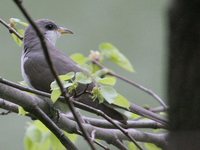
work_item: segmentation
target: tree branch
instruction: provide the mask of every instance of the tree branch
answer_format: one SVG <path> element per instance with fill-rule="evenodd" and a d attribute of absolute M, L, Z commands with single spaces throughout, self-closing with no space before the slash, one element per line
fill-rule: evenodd
<path fill-rule="evenodd" d="M 121 109 L 132 112 L 145 117 L 153 120 L 160 123 L 161 125 L 166 126 L 167 126 L 168 123 L 167 120 L 166 120 L 159 115 L 143 108 L 135 104 L 131 104 L 130 110 L 125 108 L 121 107 Z M 28 92 L 45 97 L 50 98 L 51 95 L 48 93 L 26 87 L 24 87 L 22 86 L 7 80 L 2 78 L 0 78 L 0 83 L 4 83 L 5 84 L 21 90 L 24 91 Z M 92 107 L 83 104 L 79 102 L 75 101 L 72 102 L 76 105 L 75 106 L 79 108 L 96 114 L 99 115 L 99 110 L 97 111 L 96 112 L 94 108 L 93 110 L 89 109 Z M 60 97 L 59 100 L 63 101 L 63 97 Z M 103 112 L 102 115 L 104 115 Z"/>
<path fill-rule="evenodd" d="M 69 97 L 69 96 L 66 91 L 67 90 L 63 87 L 62 83 L 59 78 L 53 64 L 47 47 L 46 42 L 41 32 L 31 17 L 23 6 L 21 1 L 19 0 L 13 0 L 23 14 L 26 18 L 28 21 L 32 26 L 38 36 L 39 39 L 44 53 L 45 58 L 48 64 L 52 74 L 54 77 L 60 89 L 60 90 L 64 97 L 72 113 L 78 124 L 80 129 L 82 132 L 85 139 L 88 143 L 90 146 L 92 150 L 96 150 L 96 149 L 93 142 L 91 141 L 88 133 L 86 132 L 81 123 L 81 121 L 79 117 L 76 113 L 73 103 L 68 99 Z"/>
<path fill-rule="evenodd" d="M 52 122 L 46 114 L 51 114 L 50 110 L 50 106 L 51 104 L 44 101 L 37 97 L 30 97 L 28 94 L 17 89 L 14 89 L 6 85 L 2 84 L 0 84 L 0 97 L 9 101 L 12 103 L 22 106 L 26 111 L 30 112 L 35 116 L 41 120 L 43 122 L 45 126 L 49 127 L 49 128 L 57 137 L 64 146 L 69 149 L 77 150 L 76 146 L 71 142 L 57 126 L 54 122 Z M 45 113 L 43 112 L 44 110 L 45 112 Z"/>
<path fill-rule="evenodd" d="M 118 124 L 124 128 L 128 129 L 131 128 L 143 128 L 160 129 L 166 129 L 166 127 L 154 121 L 148 120 L 143 120 L 137 121 L 129 120 L 126 125 L 123 124 L 119 122 L 115 121 L 113 121 L 117 124 Z M 84 117 L 83 115 L 82 119 L 83 117 L 84 122 L 92 125 L 98 127 L 110 129 L 116 129 L 116 127 L 111 124 L 111 123 L 107 121 L 102 119 L 98 119 L 89 117 Z M 73 116 L 69 114 L 67 114 L 67 117 L 72 120 L 74 120 Z"/>
<path fill-rule="evenodd" d="M 0 99 L 0 108 L 7 110 L 11 112 L 18 113 L 18 105 L 15 104 L 5 100 L 1 98 Z"/>
<path fill-rule="evenodd" d="M 80 108 L 96 114 L 101 116 L 107 120 L 117 128 L 134 143 L 135 141 L 120 125 L 115 123 L 111 118 L 101 111 L 94 108 L 86 105 L 82 103 L 77 102 L 76 100 L 71 98 L 71 100 L 74 104 Z M 3 84 L 9 85 L 16 88 L 19 88 L 20 86 L 13 83 L 2 78 L 0 78 L 0 83 L 5 83 Z M 48 95 L 43 93 L 45 92 L 42 92 L 42 95 Z M 27 90 L 29 88 L 25 88 Z M 21 89 L 25 89 L 23 88 L 21 88 Z M 51 95 L 47 96 L 50 97 L 50 96 Z M 49 100 L 50 102 L 52 101 L 50 100 Z M 38 90 L 37 93 L 39 92 Z"/>
<path fill-rule="evenodd" d="M 11 34 L 15 34 L 20 40 L 23 40 L 23 37 L 13 28 L 2 19 L 0 17 L 0 23 L 4 25 L 9 31 Z"/>
<path fill-rule="evenodd" d="M 110 76 L 114 76 L 123 81 L 133 86 L 134 86 L 139 89 L 150 95 L 154 98 L 166 109 L 167 109 L 167 106 L 163 100 L 155 93 L 151 90 L 139 84 L 124 77 L 119 75 L 116 73 L 112 71 L 109 71 L 111 70 L 101 64 L 97 61 L 96 60 L 92 60 L 92 62 L 101 68 L 104 69 L 108 70 L 107 74 L 112 75 Z"/>
<path fill-rule="evenodd" d="M 31 109 L 33 106 L 37 104 L 44 112 L 52 116 L 52 120 L 62 129 L 70 133 L 75 133 L 79 134 L 80 133 L 77 129 L 77 123 L 67 118 L 65 114 L 59 113 L 59 118 L 57 114 L 52 114 L 49 110 L 49 105 L 52 105 L 47 101 L 45 101 L 35 96 L 11 87 L 7 85 L 0 83 L 0 97 L 9 101 L 16 104 L 21 106 L 27 110 Z M 103 140 L 109 142 L 107 143 L 112 143 L 111 139 L 112 140 L 118 140 L 116 139 L 125 140 L 130 140 L 127 136 L 123 134 L 120 130 L 116 129 L 105 129 L 97 127 L 87 124 L 84 123 L 83 125 L 86 130 L 90 135 L 93 131 L 97 131 L 95 133 L 95 138 Z M 158 146 L 163 147 L 166 145 L 166 134 L 156 134 L 146 133 L 132 129 L 127 129 L 126 132 L 128 132 L 130 136 L 134 137 L 137 141 L 154 143 Z"/>

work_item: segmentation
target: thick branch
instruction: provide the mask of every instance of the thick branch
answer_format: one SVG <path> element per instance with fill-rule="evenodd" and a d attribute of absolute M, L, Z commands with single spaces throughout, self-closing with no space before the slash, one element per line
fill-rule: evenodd
<path fill-rule="evenodd" d="M 28 94 L 17 89 L 14 89 L 6 85 L 0 83 L 0 98 L 6 99 L 12 103 L 22 106 L 26 111 L 30 112 L 35 116 L 41 120 L 58 138 L 61 142 L 66 148 L 75 150 L 77 149 L 75 145 L 69 140 L 57 126 L 54 122 L 52 122 L 46 114 L 50 114 L 51 113 L 49 107 L 50 109 L 50 104 L 37 97 L 34 96 L 30 97 L 29 94 Z M 46 113 L 43 113 L 44 112 Z"/>
<path fill-rule="evenodd" d="M 123 124 L 119 122 L 115 121 L 113 121 L 117 124 L 121 124 L 119 125 L 121 126 L 128 129 L 129 128 L 143 128 L 156 129 L 165 128 L 165 126 L 163 126 L 160 124 L 154 121 L 148 120 L 143 120 L 137 121 L 129 120 L 126 125 Z M 82 117 L 86 123 L 90 124 L 97 127 L 105 128 L 110 129 L 108 128 L 115 129 L 117 128 L 114 126 L 109 122 L 105 120 L 101 119 L 92 118 L 88 117 Z M 67 115 L 67 117 L 73 120 L 75 119 L 71 116 L 73 115 Z"/>
<path fill-rule="evenodd" d="M 18 113 L 18 105 L 15 104 L 8 101 L 3 100 L 5 99 L 0 98 L 0 108 L 7 110 L 11 112 Z"/>
<path fill-rule="evenodd" d="M 115 123 L 120 125 L 121 126 L 125 128 L 152 128 L 154 129 L 163 128 L 165 129 L 166 127 L 154 121 L 149 120 L 137 121 L 133 121 L 129 120 L 126 125 L 121 123 L 117 121 L 114 121 Z M 86 117 L 82 117 L 84 120 L 84 122 L 91 124 L 91 125 L 103 128 L 117 128 L 111 124 L 111 123 L 107 121 L 102 119 L 98 119 Z M 0 107 L 7 110 L 17 113 L 18 113 L 18 106 L 15 104 L 9 102 L 2 99 L 0 99 Z M 67 117 L 74 120 L 73 116 L 71 115 L 67 115 Z M 43 93 L 43 96 L 51 96 L 45 93 Z M 24 89 L 27 89 L 25 86 Z M 9 83 L 11 82 L 7 82 L 5 83 Z M 37 90 L 34 91 L 37 92 Z M 20 85 L 19 87 L 21 87 Z M 41 92 L 40 94 L 42 94 Z"/>
<path fill-rule="evenodd" d="M 0 83 L 0 97 L 9 101 L 16 104 L 28 109 L 36 104 L 46 113 L 49 114 L 49 105 L 46 103 L 48 103 L 37 97 L 13 88 L 9 86 Z M 95 129 L 95 138 L 103 140 L 108 142 L 109 143 L 113 143 L 109 140 L 116 140 L 116 137 L 121 140 L 130 140 L 127 136 L 123 134 L 120 130 L 116 129 L 104 129 L 92 126 L 92 125 L 87 124 L 83 124 L 85 128 L 90 135 Z M 154 143 L 155 144 L 162 147 L 166 145 L 165 140 L 166 135 L 164 134 L 153 134 L 141 132 L 133 129 L 129 129 L 125 131 L 128 132 L 130 136 L 134 137 L 137 141 Z M 79 132 L 77 129 L 77 123 L 67 118 L 65 114 L 60 113 L 59 117 L 55 114 L 51 114 L 49 115 L 53 115 L 52 120 L 61 128 L 66 131 L 70 133 L 75 133 L 79 134 Z"/>
<path fill-rule="evenodd" d="M 145 117 L 153 120 L 160 123 L 161 125 L 166 126 L 167 126 L 167 120 L 162 117 L 159 115 L 143 108 L 135 104 L 131 104 L 130 110 L 122 107 L 121 109 L 132 112 Z M 2 78 L 0 78 L 0 83 L 4 83 L 5 84 L 21 90 L 36 94 L 44 97 L 50 98 L 50 94 L 45 92 L 40 91 L 35 89 L 27 88 L 29 87 L 24 87 L 22 86 L 7 80 Z M 79 108 L 96 114 L 99 115 L 99 110 L 97 111 L 89 109 L 92 107 L 83 104 L 76 101 L 73 101 L 74 105 Z M 59 101 L 60 99 L 62 102 L 63 97 L 60 97 Z"/>

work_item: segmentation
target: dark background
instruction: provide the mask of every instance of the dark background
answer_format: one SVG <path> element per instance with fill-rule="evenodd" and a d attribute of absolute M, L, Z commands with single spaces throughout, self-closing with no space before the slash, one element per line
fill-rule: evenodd
<path fill-rule="evenodd" d="M 86 0 L 82 1 L 52 0 L 24 0 L 24 4 L 27 9 L 35 19 L 45 18 L 52 19 L 62 26 L 68 27 L 70 29 L 76 34 L 62 37 L 57 43 L 57 47 L 62 50 L 67 54 L 71 54 L 76 52 L 80 52 L 86 55 L 92 50 L 97 49 L 99 44 L 103 42 L 110 42 L 116 46 L 127 56 L 134 66 L 136 73 L 129 73 L 121 69 L 115 68 L 115 65 L 107 64 L 112 68 L 122 75 L 138 82 L 154 91 L 164 99 L 166 94 L 166 89 L 165 85 L 166 81 L 166 62 L 167 58 L 166 49 L 166 16 L 167 0 L 128 0 L 124 1 L 120 0 Z M 14 43 L 6 29 L 0 24 L 0 76 L 9 80 L 17 82 L 22 80 L 20 69 L 20 57 L 22 47 L 19 47 Z M 0 116 L 0 149 L 8 150 L 12 149 L 19 150 L 23 149 L 23 137 L 27 123 L 30 119 L 13 114 L 14 115 Z M 117 89 L 132 102 L 142 105 L 156 106 L 157 104 L 153 99 L 144 93 L 120 81 L 116 86 Z M 0 17 L 5 20 L 7 20 L 12 17 L 19 18 L 25 20 L 18 9 L 11 0 L 1 0 L 0 5 Z M 83 147 L 82 142 L 77 143 Z"/>

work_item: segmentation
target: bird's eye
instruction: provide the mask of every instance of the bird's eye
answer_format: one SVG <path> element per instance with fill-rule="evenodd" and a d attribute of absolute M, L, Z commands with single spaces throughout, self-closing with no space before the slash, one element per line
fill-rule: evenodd
<path fill-rule="evenodd" d="M 57 27 L 53 24 L 48 24 L 44 27 L 48 30 L 53 30 Z"/>

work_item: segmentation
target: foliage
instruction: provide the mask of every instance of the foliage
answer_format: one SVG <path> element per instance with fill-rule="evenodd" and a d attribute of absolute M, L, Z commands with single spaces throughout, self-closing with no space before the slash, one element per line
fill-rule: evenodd
<path fill-rule="evenodd" d="M 162 150 L 155 145 L 150 143 L 143 143 L 145 144 L 141 143 L 139 144 L 142 145 L 143 145 L 143 149 L 146 150 Z M 129 142 L 128 145 L 129 150 L 138 150 L 138 149 L 133 143 Z"/>
<path fill-rule="evenodd" d="M 79 53 L 72 54 L 71 57 L 76 63 L 86 70 L 85 72 L 70 72 L 66 74 L 58 76 L 64 86 L 68 91 L 70 93 L 75 92 L 79 84 L 85 85 L 94 84 L 93 88 L 90 92 L 93 100 L 98 100 L 100 104 L 105 101 L 112 104 L 129 109 L 130 105 L 129 101 L 122 95 L 116 91 L 114 87 L 117 81 L 116 77 L 112 76 L 108 74 L 111 70 L 106 69 L 100 67 L 93 62 L 96 61 L 102 65 L 105 61 L 109 61 L 130 72 L 134 72 L 134 68 L 130 62 L 115 46 L 110 43 L 103 43 L 99 45 L 99 50 L 91 50 L 90 55 L 85 57 L 83 54 Z M 34 121 L 28 124 L 25 135 L 24 140 L 25 150 L 37 150 L 39 149 L 46 150 L 52 149 L 53 150 L 63 150 L 65 149 L 56 137 L 39 121 Z M 20 20 L 21 19 L 11 18 L 10 20 L 10 24 L 20 35 L 24 36 L 24 27 L 28 27 L 28 24 Z M 62 94 L 55 80 L 51 84 L 51 100 L 55 103 L 59 98 Z M 142 144 L 144 149 L 151 150 L 160 150 L 154 144 L 146 143 Z M 17 45 L 21 46 L 22 42 L 16 35 L 12 34 L 13 39 Z M 134 114 L 126 111 L 126 115 L 130 118 L 134 119 L 138 119 L 140 116 Z M 65 133 L 69 139 L 70 138 L 74 143 L 77 139 L 77 135 Z M 129 150 L 137 150 L 137 147 L 132 143 L 128 141 L 128 146 Z M 19 107 L 19 115 L 25 115 L 28 113 L 21 107 Z"/>
<path fill-rule="evenodd" d="M 25 149 L 28 150 L 41 150 L 39 149 L 46 150 L 51 150 L 49 149 L 56 150 L 65 150 L 64 146 L 63 146 L 53 133 L 45 126 L 39 121 L 35 121 L 33 122 L 28 124 L 28 126 L 25 133 L 24 141 Z M 66 136 L 73 142 L 75 142 L 76 141 L 78 136 L 74 134 L 70 134 L 65 132 Z"/>
<path fill-rule="evenodd" d="M 17 18 L 10 18 L 10 26 L 13 28 L 22 36 L 24 35 L 24 27 L 27 27 L 28 25 L 28 24 L 24 22 Z M 18 46 L 22 46 L 22 44 L 23 44 L 21 39 L 18 38 L 15 34 L 11 34 L 13 39 L 16 43 Z M 20 28 L 17 26 L 21 25 Z"/>
<path fill-rule="evenodd" d="M 100 104 L 101 103 L 105 101 L 109 102 L 108 103 L 117 105 L 121 107 L 129 108 L 130 105 L 127 99 L 116 91 L 114 87 L 114 86 L 117 82 L 116 77 L 106 74 L 110 71 L 103 68 L 99 68 L 96 64 L 92 63 L 93 60 L 98 61 L 102 63 L 106 60 L 110 60 L 110 61 L 115 63 L 124 69 L 128 71 L 134 71 L 133 67 L 129 61 L 116 47 L 109 43 L 102 43 L 104 44 L 100 44 L 100 51 L 93 51 L 93 49 L 88 57 L 87 57 L 82 54 L 78 53 L 72 54 L 71 57 L 75 62 L 84 67 L 86 67 L 87 72 L 86 73 L 80 72 L 75 72 L 77 73 L 70 72 L 64 75 L 59 76 L 59 77 L 62 82 L 64 87 L 68 89 L 69 92 L 73 92 L 79 84 L 84 84 L 86 85 L 91 83 L 95 83 L 95 85 L 92 91 L 91 92 L 93 100 L 98 100 Z M 60 90 L 58 86 L 54 80 L 51 85 L 51 89 L 52 91 L 51 96 L 52 102 L 56 102 L 61 94 Z"/>
<path fill-rule="evenodd" d="M 18 107 L 18 114 L 24 116 L 28 113 L 25 111 L 23 107 L 19 106 Z"/>
<path fill-rule="evenodd" d="M 99 48 L 101 52 L 102 55 L 107 59 L 113 62 L 118 65 L 124 69 L 128 70 L 126 71 L 134 72 L 134 70 L 131 63 L 130 62 L 115 46 L 109 43 L 103 43 L 101 44 L 100 44 Z"/>

